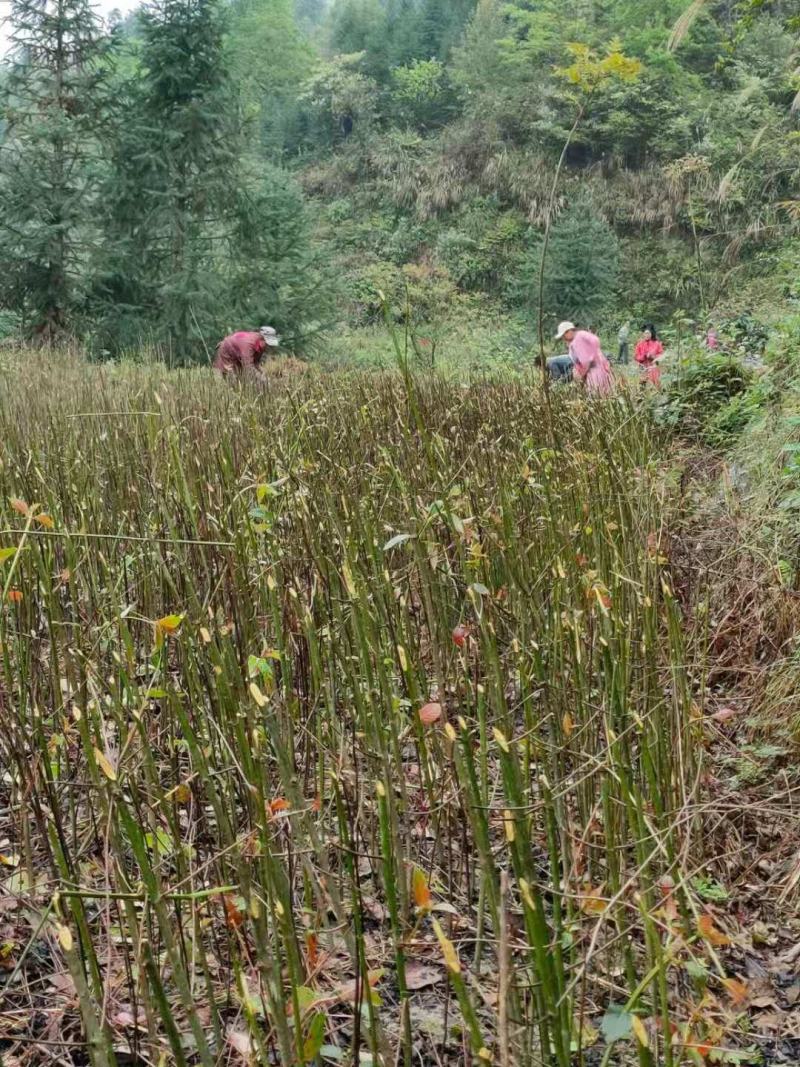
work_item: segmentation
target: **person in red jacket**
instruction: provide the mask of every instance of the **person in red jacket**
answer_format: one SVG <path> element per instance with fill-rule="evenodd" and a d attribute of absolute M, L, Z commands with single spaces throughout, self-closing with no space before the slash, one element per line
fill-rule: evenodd
<path fill-rule="evenodd" d="M 647 324 L 642 328 L 643 332 L 642 337 L 637 344 L 635 351 L 635 359 L 643 371 L 643 381 L 653 384 L 656 388 L 660 388 L 661 374 L 657 361 L 664 355 L 664 348 L 662 343 L 658 338 L 654 324 Z"/>
<path fill-rule="evenodd" d="M 251 332 L 243 331 L 234 333 L 224 338 L 218 346 L 212 368 L 223 377 L 255 377 L 263 380 L 264 376 L 260 364 L 267 350 L 279 347 L 280 339 L 273 327 L 263 326 L 260 330 Z"/>

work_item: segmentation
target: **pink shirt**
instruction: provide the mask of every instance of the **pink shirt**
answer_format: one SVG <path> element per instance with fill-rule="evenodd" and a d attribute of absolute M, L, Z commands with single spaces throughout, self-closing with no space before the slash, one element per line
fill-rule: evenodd
<path fill-rule="evenodd" d="M 650 366 L 658 358 L 664 354 L 664 350 L 663 345 L 659 340 L 639 340 L 635 350 L 635 357 L 636 361 L 644 366 Z"/>
<path fill-rule="evenodd" d="M 265 350 L 267 346 L 259 332 L 252 332 L 240 331 L 225 338 L 218 346 L 213 366 L 218 371 L 225 375 L 236 373 L 240 374 L 244 371 L 259 366 Z"/>
<path fill-rule="evenodd" d="M 587 392 L 598 395 L 606 395 L 611 392 L 613 382 L 610 364 L 602 352 L 599 338 L 590 331 L 577 331 L 570 345 L 570 352 L 574 367 L 574 376 L 585 383 Z"/>

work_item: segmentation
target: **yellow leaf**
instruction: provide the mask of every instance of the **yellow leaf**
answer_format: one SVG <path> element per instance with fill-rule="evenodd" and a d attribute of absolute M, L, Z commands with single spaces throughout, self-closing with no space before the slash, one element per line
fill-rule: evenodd
<path fill-rule="evenodd" d="M 638 1042 L 644 1048 L 649 1048 L 649 1037 L 645 1026 L 641 1019 L 635 1015 L 631 1015 L 631 1026 Z"/>
<path fill-rule="evenodd" d="M 204 644 L 211 644 L 211 636 L 207 628 L 201 626 L 200 631 L 200 637 Z"/>
<path fill-rule="evenodd" d="M 407 658 L 405 650 L 403 646 L 399 645 L 398 644 L 397 649 L 398 658 L 401 668 L 404 672 L 407 671 Z"/>
<path fill-rule="evenodd" d="M 268 702 L 266 698 L 258 686 L 255 682 L 250 682 L 249 689 L 251 695 L 259 708 L 262 708 L 266 706 Z"/>
<path fill-rule="evenodd" d="M 432 903 L 432 897 L 426 877 L 423 871 L 415 867 L 413 875 L 413 894 L 416 907 L 421 911 L 429 911 Z"/>
<path fill-rule="evenodd" d="M 508 843 L 513 843 L 515 839 L 515 825 L 513 813 L 509 810 L 505 810 L 503 818 L 504 820 L 504 826 L 506 838 Z"/>
<path fill-rule="evenodd" d="M 165 794 L 165 800 L 173 800 L 178 804 L 184 805 L 190 802 L 192 795 L 191 790 L 189 785 L 185 783 L 181 783 Z"/>
<path fill-rule="evenodd" d="M 342 567 L 342 573 L 346 590 L 350 597 L 355 598 L 356 596 L 356 588 L 351 570 L 348 563 L 346 561 Z"/>
<path fill-rule="evenodd" d="M 574 721 L 572 716 L 567 712 L 564 716 L 562 722 L 562 729 L 565 737 L 569 739 L 574 731 Z"/>
<path fill-rule="evenodd" d="M 493 735 L 496 741 L 505 753 L 509 753 L 510 750 L 508 742 L 505 736 L 498 728 L 494 727 L 493 730 Z"/>
<path fill-rule="evenodd" d="M 105 754 L 98 749 L 94 747 L 94 757 L 96 762 L 108 779 L 113 782 L 117 780 L 117 773 Z"/>
<path fill-rule="evenodd" d="M 443 954 L 446 967 L 453 974 L 458 976 L 461 972 L 461 965 L 457 953 L 453 944 L 445 935 L 438 921 L 434 917 L 432 920 L 433 928 L 440 945 Z"/>
<path fill-rule="evenodd" d="M 24 546 L 19 547 L 15 546 L 0 549 L 0 564 L 2 564 L 16 555 L 18 551 L 24 551 Z"/>
<path fill-rule="evenodd" d="M 35 516 L 35 521 L 47 529 L 53 529 L 55 524 L 53 519 L 48 513 L 40 513 Z"/>
<path fill-rule="evenodd" d="M 67 952 L 72 950 L 73 946 L 73 939 L 70 929 L 64 925 L 58 925 L 57 932 L 58 940 L 62 948 Z"/>
<path fill-rule="evenodd" d="M 155 625 L 156 631 L 164 635 L 172 635 L 179 629 L 184 619 L 184 614 L 171 614 L 156 621 Z"/>
<path fill-rule="evenodd" d="M 606 903 L 599 895 L 601 888 L 596 889 L 590 888 L 580 898 L 580 908 L 585 914 L 592 915 L 599 915 L 604 913 L 606 909 Z"/>

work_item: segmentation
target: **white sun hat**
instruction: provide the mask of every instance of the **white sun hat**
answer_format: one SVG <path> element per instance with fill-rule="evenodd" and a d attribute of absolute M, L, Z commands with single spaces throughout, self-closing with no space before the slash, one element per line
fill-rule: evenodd
<path fill-rule="evenodd" d="M 269 326 L 262 326 L 259 331 L 266 344 L 271 347 L 278 347 L 280 344 L 280 338 L 275 329 Z"/>
<path fill-rule="evenodd" d="M 555 340 L 561 340 L 568 331 L 576 330 L 575 324 L 569 321 L 564 321 L 560 323 Z"/>

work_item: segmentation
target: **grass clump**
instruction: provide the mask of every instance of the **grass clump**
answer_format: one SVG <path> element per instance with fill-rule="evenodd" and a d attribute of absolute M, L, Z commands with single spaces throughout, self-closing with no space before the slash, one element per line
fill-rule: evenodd
<path fill-rule="evenodd" d="M 2 529 L 0 718 L 8 891 L 25 903 L 2 1008 L 20 1014 L 19 1041 L 37 1040 L 56 974 L 64 1053 L 106 1067 L 131 1054 L 143 1061 L 210 1065 L 241 1055 L 259 1064 L 465 1062 L 571 1065 L 599 1052 L 602 1062 L 681 1063 L 699 1043 L 719 1044 L 723 1031 L 674 993 L 679 983 L 726 1004 L 726 974 L 688 872 L 699 825 L 693 806 L 700 770 L 696 700 L 702 699 L 702 673 L 693 667 L 662 536 L 668 495 L 655 466 L 653 428 L 623 400 L 597 405 L 558 394 L 549 417 L 541 392 L 526 381 L 455 389 L 442 378 L 301 374 L 252 391 L 221 387 L 201 373 L 43 363 L 30 359 L 0 403 Z"/>

